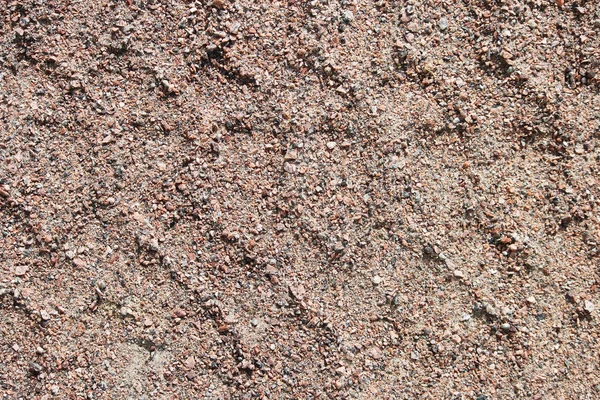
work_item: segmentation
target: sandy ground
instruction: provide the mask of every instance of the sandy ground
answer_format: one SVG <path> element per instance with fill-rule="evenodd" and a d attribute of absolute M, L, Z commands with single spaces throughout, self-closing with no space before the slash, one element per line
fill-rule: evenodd
<path fill-rule="evenodd" d="M 594 0 L 544 0 L 362 1 L 3 0 L 0 6 L 0 399 L 41 399 L 595 399 L 600 397 L 600 247 L 600 4 Z"/>

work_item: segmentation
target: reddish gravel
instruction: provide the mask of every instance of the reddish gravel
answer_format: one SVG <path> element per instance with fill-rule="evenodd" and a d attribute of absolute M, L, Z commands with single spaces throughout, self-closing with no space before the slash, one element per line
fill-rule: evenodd
<path fill-rule="evenodd" d="M 600 175 L 600 4 L 595 0 L 545 0 L 365 1 L 3 0 L 0 11 L 0 399 L 524 399 L 592 399 L 600 397 Z"/>

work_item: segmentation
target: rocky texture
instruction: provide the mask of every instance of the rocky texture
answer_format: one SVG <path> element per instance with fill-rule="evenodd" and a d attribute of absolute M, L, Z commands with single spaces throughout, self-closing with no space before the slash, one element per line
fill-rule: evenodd
<path fill-rule="evenodd" d="M 600 395 L 598 319 L 599 289 L 598 140 L 600 136 L 600 8 L 594 0 L 574 2 L 479 0 L 410 2 L 390 1 L 99 1 L 25 0 L 0 6 L 0 387 L 3 398 L 408 398 L 594 398 Z"/>

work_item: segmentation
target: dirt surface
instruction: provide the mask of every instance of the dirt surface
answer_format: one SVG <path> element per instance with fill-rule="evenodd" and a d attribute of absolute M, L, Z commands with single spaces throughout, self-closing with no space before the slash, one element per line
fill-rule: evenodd
<path fill-rule="evenodd" d="M 600 247 L 600 5 L 594 0 L 561 0 L 345 1 L 165 1 L 3 0 L 0 6 L 0 390 L 1 399 L 334 399 L 592 399 L 600 397 Z"/>

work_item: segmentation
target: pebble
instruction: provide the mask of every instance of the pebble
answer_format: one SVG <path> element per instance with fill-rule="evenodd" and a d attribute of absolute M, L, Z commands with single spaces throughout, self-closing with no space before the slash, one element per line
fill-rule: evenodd
<path fill-rule="evenodd" d="M 529 296 L 526 300 L 529 304 L 533 304 L 532 305 L 537 303 L 537 302 L 534 296 Z"/>
<path fill-rule="evenodd" d="M 593 302 L 589 300 L 585 300 L 584 305 L 584 310 L 588 312 L 589 313 L 591 313 L 595 310 L 595 306 Z"/>
<path fill-rule="evenodd" d="M 98 288 L 103 291 L 105 290 L 107 286 L 105 282 L 103 280 L 99 280 L 96 285 L 97 285 Z"/>
<path fill-rule="evenodd" d="M 380 348 L 376 347 L 372 347 L 369 352 L 369 356 L 377 360 L 382 358 L 383 356 L 383 354 Z"/>
<path fill-rule="evenodd" d="M 184 318 L 187 316 L 187 312 L 184 310 L 180 308 L 178 308 L 173 311 L 173 315 L 178 318 Z"/>
<path fill-rule="evenodd" d="M 353 12 L 349 10 L 344 10 L 342 13 L 342 21 L 347 24 L 349 24 L 354 21 L 354 17 L 355 19 Z"/>
<path fill-rule="evenodd" d="M 461 279 L 464 278 L 464 273 L 460 270 L 455 270 L 454 272 L 454 276 L 457 278 Z"/>
<path fill-rule="evenodd" d="M 136 316 L 135 315 L 131 309 L 127 307 L 123 307 L 120 309 L 120 313 L 123 318 L 130 317 Z"/>
<path fill-rule="evenodd" d="M 194 369 L 196 365 L 196 361 L 194 356 L 190 356 L 184 361 L 184 365 L 185 365 L 187 369 Z"/>
<path fill-rule="evenodd" d="M 419 26 L 414 22 L 412 22 L 407 25 L 407 29 L 411 32 L 416 33 L 418 33 L 419 29 Z"/>
<path fill-rule="evenodd" d="M 34 362 L 30 362 L 29 365 L 29 369 L 32 374 L 37 375 L 38 375 L 43 371 L 43 367 L 39 364 Z"/>
<path fill-rule="evenodd" d="M 486 304 L 485 307 L 485 312 L 489 317 L 493 317 L 494 318 L 499 316 L 500 315 L 497 309 L 490 304 Z"/>
<path fill-rule="evenodd" d="M 40 313 L 41 318 L 43 321 L 47 321 L 51 318 L 50 317 L 49 313 L 45 310 L 41 310 Z"/>
<path fill-rule="evenodd" d="M 374 276 L 372 279 L 372 283 L 375 285 L 377 285 L 381 284 L 383 280 L 382 278 L 378 276 Z"/>
<path fill-rule="evenodd" d="M 220 9 L 226 9 L 227 7 L 227 2 L 223 0 L 213 0 L 212 5 L 214 7 Z"/>
<path fill-rule="evenodd" d="M 87 265 L 86 263 L 83 259 L 79 258 L 75 258 L 73 259 L 73 263 L 76 267 L 81 268 L 87 267 L 85 266 Z"/>
<path fill-rule="evenodd" d="M 297 150 L 291 149 L 293 150 L 289 150 L 284 157 L 284 160 L 287 161 L 293 161 L 297 159 L 298 158 L 298 154 Z"/>
<path fill-rule="evenodd" d="M 326 145 L 328 149 L 333 150 L 336 146 L 336 142 L 330 141 L 329 143 L 328 141 Z"/>
<path fill-rule="evenodd" d="M 448 22 L 447 18 L 443 17 L 438 21 L 438 26 L 441 31 L 445 31 L 448 27 Z"/>
<path fill-rule="evenodd" d="M 28 266 L 24 265 L 18 265 L 20 266 L 16 266 L 14 272 L 16 276 L 22 276 L 26 274 L 28 270 Z"/>
<path fill-rule="evenodd" d="M 511 327 L 509 323 L 504 323 L 501 325 L 501 329 L 505 331 L 509 331 Z"/>

